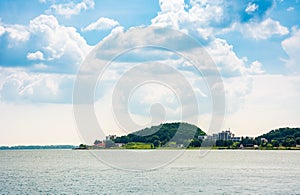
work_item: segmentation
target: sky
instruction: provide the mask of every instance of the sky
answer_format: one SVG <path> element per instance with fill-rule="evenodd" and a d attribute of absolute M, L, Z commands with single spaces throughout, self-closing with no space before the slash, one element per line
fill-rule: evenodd
<path fill-rule="evenodd" d="M 152 124 L 183 119 L 188 122 L 196 120 L 195 124 L 204 130 L 210 129 L 214 104 L 212 95 L 213 87 L 207 84 L 205 71 L 201 73 L 184 57 L 172 50 L 150 47 L 139 48 L 124 52 L 132 45 L 157 43 L 177 48 L 182 53 L 189 55 L 198 55 L 196 50 L 190 50 L 189 37 L 196 41 L 212 60 L 221 77 L 224 88 L 224 114 L 220 128 L 210 131 L 215 132 L 229 128 L 238 136 L 256 136 L 280 127 L 300 127 L 300 54 L 300 2 L 296 0 L 218 0 L 214 1 L 202 0 L 149 0 L 141 2 L 140 0 L 80 0 L 76 1 L 36 0 L 29 1 L 13 0 L 1 0 L 0 5 L 0 145 L 67 144 L 78 144 L 84 141 L 84 133 L 78 121 L 90 121 L 87 115 L 80 120 L 74 111 L 74 92 L 77 75 L 85 68 L 93 73 L 97 60 L 109 61 L 110 53 L 122 53 L 109 64 L 98 79 L 94 92 L 93 106 L 99 127 L 103 131 L 102 136 L 109 134 L 124 134 Z M 125 104 L 118 92 L 131 90 Z M 171 29 L 179 33 L 172 34 L 168 31 L 155 31 L 150 28 Z M 139 85 L 131 85 L 131 80 L 141 83 Z"/>

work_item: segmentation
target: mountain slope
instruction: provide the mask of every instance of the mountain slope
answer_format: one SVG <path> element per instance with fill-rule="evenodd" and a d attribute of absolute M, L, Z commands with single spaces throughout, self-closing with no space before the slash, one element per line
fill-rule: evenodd
<path fill-rule="evenodd" d="M 153 143 L 154 146 L 159 146 L 159 145 L 163 146 L 169 142 L 171 142 L 175 144 L 182 144 L 186 146 L 193 140 L 198 138 L 198 136 L 202 136 L 207 134 L 204 132 L 198 127 L 194 125 L 186 123 L 174 122 L 176 123 L 167 123 L 161 124 L 157 126 L 151 126 L 153 127 L 143 129 L 133 133 L 129 134 L 126 136 L 117 137 L 114 141 L 120 143 L 138 142 L 149 143 Z"/>

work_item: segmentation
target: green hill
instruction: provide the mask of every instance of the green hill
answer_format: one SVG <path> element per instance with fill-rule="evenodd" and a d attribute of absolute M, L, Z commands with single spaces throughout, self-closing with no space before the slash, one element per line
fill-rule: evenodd
<path fill-rule="evenodd" d="M 207 135 L 200 128 L 194 125 L 186 123 L 174 122 L 176 123 L 166 123 L 155 126 L 148 128 L 143 129 L 127 135 L 125 136 L 117 137 L 114 141 L 118 143 L 125 143 L 125 144 L 133 142 L 140 143 L 148 143 L 153 144 L 154 147 L 165 146 L 171 146 L 181 145 L 181 144 L 185 147 L 189 145 L 192 146 L 200 146 L 201 142 L 198 140 L 198 136 Z"/>
<path fill-rule="evenodd" d="M 273 144 L 273 146 L 277 146 L 281 145 L 285 147 L 292 147 L 296 146 L 296 144 L 300 145 L 300 128 L 291 128 L 287 127 L 285 128 L 280 128 L 275 130 L 271 130 L 271 131 L 267 133 L 257 137 L 256 139 L 259 140 L 262 138 L 266 138 L 269 142 Z"/>

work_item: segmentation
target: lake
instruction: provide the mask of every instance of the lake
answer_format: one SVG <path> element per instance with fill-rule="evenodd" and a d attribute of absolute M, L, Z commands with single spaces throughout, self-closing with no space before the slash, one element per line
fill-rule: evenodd
<path fill-rule="evenodd" d="M 95 151 L 100 159 L 103 157 L 105 162 L 102 162 L 89 151 L 55 150 L 17 150 L 15 151 L 0 151 L 0 194 L 22 194 L 26 193 L 31 194 L 72 194 L 76 193 L 81 194 L 127 194 L 131 193 L 140 194 L 202 194 L 232 194 L 236 193 L 251 194 L 300 194 L 300 151 L 289 151 L 285 150 L 279 151 L 245 150 L 208 150 L 204 151 L 194 150 L 181 151 L 179 157 L 157 168 L 150 171 L 127 171 L 123 169 L 122 164 L 107 165 L 107 156 L 117 157 L 119 152 L 124 154 L 124 151 L 117 151 L 109 150 Z M 141 158 L 137 160 L 139 163 L 152 164 L 148 159 L 145 160 Z M 140 151 L 136 152 L 147 154 L 147 151 Z M 159 155 L 163 155 L 164 151 L 160 151 Z M 132 163 L 125 163 L 124 167 Z M 167 153 L 175 151 L 165 151 Z M 116 168 L 112 167 L 120 166 Z"/>

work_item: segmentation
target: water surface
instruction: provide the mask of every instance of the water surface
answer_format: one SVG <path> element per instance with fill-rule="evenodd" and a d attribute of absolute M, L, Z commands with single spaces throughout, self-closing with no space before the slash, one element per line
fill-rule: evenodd
<path fill-rule="evenodd" d="M 69 194 L 73 193 L 86 194 L 94 193 L 99 194 L 122 194 L 135 193 L 139 194 L 144 193 L 150 194 L 159 193 L 180 193 L 188 194 L 211 193 L 220 194 L 227 193 L 231 194 L 235 193 L 290 194 L 300 194 L 300 151 L 259 151 L 227 150 L 221 151 L 215 150 L 209 151 L 203 156 L 203 151 L 188 150 L 179 158 L 173 162 L 161 168 L 151 171 L 140 171 L 136 172 L 119 170 L 106 165 L 97 160 L 89 151 L 55 150 L 21 150 L 19 151 L 0 151 L 0 193 L 5 194 L 10 193 L 14 194 L 27 193 L 31 194 L 42 193 L 64 193 Z M 101 150 L 107 155 L 113 151 Z"/>

